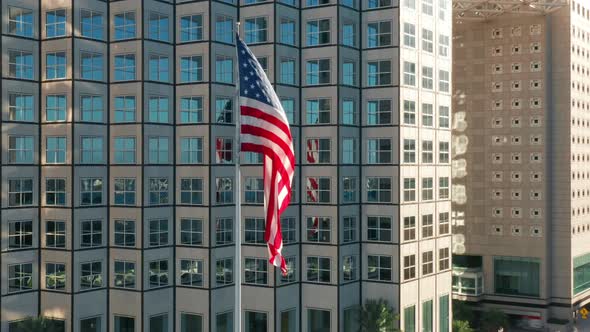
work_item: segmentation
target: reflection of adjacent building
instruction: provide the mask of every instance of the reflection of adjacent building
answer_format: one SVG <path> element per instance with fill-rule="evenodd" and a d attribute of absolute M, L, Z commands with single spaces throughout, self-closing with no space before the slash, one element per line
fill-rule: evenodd
<path fill-rule="evenodd" d="M 590 160 L 590 69 L 587 65 L 590 54 L 590 4 L 584 1 L 534 1 L 510 5 L 502 1 L 490 1 L 474 6 L 475 1 L 457 0 L 455 4 L 454 44 L 453 199 L 453 286 L 454 298 L 470 301 L 478 308 L 498 307 L 514 318 L 532 326 L 564 326 L 572 317 L 572 313 L 590 301 L 590 169 L 587 165 Z"/>

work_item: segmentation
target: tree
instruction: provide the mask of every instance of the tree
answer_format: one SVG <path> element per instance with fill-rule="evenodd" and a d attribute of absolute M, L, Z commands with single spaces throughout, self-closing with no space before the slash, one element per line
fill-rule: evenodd
<path fill-rule="evenodd" d="M 455 332 L 475 332 L 475 331 L 470 325 L 469 321 L 458 320 L 454 320 L 452 323 L 452 331 Z"/>
<path fill-rule="evenodd" d="M 475 315 L 472 308 L 470 304 L 469 304 L 465 301 L 457 300 L 453 300 L 453 319 L 456 320 L 462 321 L 466 321 L 470 323 L 474 322 L 475 316 Z"/>
<path fill-rule="evenodd" d="M 508 316 L 503 312 L 497 309 L 492 309 L 482 313 L 480 320 L 480 325 L 481 331 L 488 332 L 497 332 L 500 328 L 504 328 L 506 330 L 509 324 Z"/>
<path fill-rule="evenodd" d="M 47 332 L 63 332 L 64 328 L 63 321 L 59 321 L 41 316 L 42 317 L 29 317 L 16 323 L 14 329 L 17 332 L 36 332 L 40 331 Z M 13 329 L 13 327 L 11 327 L 11 332 Z"/>
<path fill-rule="evenodd" d="M 359 311 L 359 316 L 360 332 L 398 332 L 402 331 L 395 327 L 396 322 L 399 318 L 397 314 L 395 314 L 393 308 L 389 306 L 386 300 L 382 299 L 376 300 L 368 299 Z"/>

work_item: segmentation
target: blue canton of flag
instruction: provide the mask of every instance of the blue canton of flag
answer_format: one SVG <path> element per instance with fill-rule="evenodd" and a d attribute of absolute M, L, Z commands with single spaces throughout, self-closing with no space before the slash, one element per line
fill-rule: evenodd
<path fill-rule="evenodd" d="M 238 50 L 239 75 L 240 83 L 240 96 L 253 99 L 277 108 L 280 107 L 280 101 L 276 99 L 272 86 L 265 73 L 255 56 L 247 47 L 245 43 L 240 39 L 236 37 Z"/>

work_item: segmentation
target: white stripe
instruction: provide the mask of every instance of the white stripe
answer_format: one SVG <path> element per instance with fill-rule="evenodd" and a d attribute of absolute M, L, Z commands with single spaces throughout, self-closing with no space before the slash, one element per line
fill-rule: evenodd
<path fill-rule="evenodd" d="M 285 112 L 280 103 L 278 104 L 279 108 L 276 108 L 272 106 L 247 97 L 240 97 L 240 105 L 243 105 L 255 108 L 260 110 L 263 112 L 276 117 L 284 123 L 288 124 L 288 120 Z"/>
<path fill-rule="evenodd" d="M 292 139 L 282 129 L 278 127 L 274 124 L 257 117 L 247 116 L 241 116 L 240 120 L 242 125 L 248 125 L 266 130 L 272 133 L 287 144 L 287 145 L 292 146 L 291 141 L 292 143 Z"/>
<path fill-rule="evenodd" d="M 263 146 L 273 151 L 282 162 L 285 169 L 290 176 L 292 181 L 292 175 L 294 172 L 294 165 L 292 164 L 290 159 L 283 149 L 279 148 L 276 143 L 270 140 L 260 136 L 256 136 L 251 134 L 241 134 L 241 143 L 250 143 Z"/>

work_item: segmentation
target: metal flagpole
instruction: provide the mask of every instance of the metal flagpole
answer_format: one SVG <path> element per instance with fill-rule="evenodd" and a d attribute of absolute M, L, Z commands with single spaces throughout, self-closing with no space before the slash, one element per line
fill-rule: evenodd
<path fill-rule="evenodd" d="M 236 180 L 235 193 L 236 200 L 235 205 L 236 209 L 235 214 L 236 235 L 235 246 L 235 269 L 234 273 L 235 281 L 235 314 L 234 331 L 241 332 L 242 330 L 241 319 L 241 281 L 242 277 L 241 260 L 241 186 L 240 159 L 240 150 L 241 146 L 240 139 L 240 119 L 241 115 L 240 106 L 240 86 L 239 63 L 239 54 L 237 44 L 238 42 L 236 38 L 236 63 L 235 68 L 237 68 L 236 77 L 236 101 L 233 109 L 235 109 L 235 140 L 236 144 L 235 161 L 235 178 Z M 236 36 L 239 37 L 240 27 L 240 22 L 236 22 Z"/>

